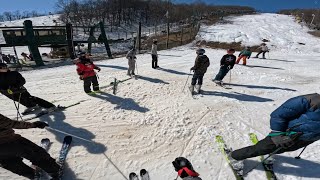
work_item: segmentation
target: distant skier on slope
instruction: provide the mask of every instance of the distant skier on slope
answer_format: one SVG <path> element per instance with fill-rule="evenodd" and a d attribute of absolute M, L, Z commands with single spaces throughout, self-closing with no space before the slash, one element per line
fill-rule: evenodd
<path fill-rule="evenodd" d="M 233 68 L 236 61 L 236 56 L 234 55 L 235 51 L 234 49 L 228 49 L 227 52 L 227 54 L 223 56 L 220 62 L 220 69 L 218 74 L 217 74 L 213 80 L 216 83 L 221 85 L 222 83 L 222 81 L 226 74 Z"/>
<path fill-rule="evenodd" d="M 194 93 L 194 88 L 197 82 L 198 85 L 197 88 L 197 93 L 201 93 L 201 87 L 203 83 L 203 77 L 207 70 L 210 64 L 209 58 L 205 55 L 204 56 L 205 50 L 201 48 L 200 48 L 196 50 L 197 57 L 196 57 L 194 66 L 189 70 L 193 70 L 194 72 L 192 79 L 191 86 L 189 87 L 191 92 Z"/>
<path fill-rule="evenodd" d="M 89 94 L 93 93 L 91 90 L 91 83 L 93 86 L 93 91 L 99 91 L 99 85 L 97 76 L 95 71 L 94 70 L 94 69 L 98 70 L 99 73 L 101 69 L 93 63 L 89 57 L 85 52 L 81 52 L 80 55 L 80 57 L 75 61 L 77 68 L 77 72 L 80 77 L 80 79 L 84 81 L 84 89 L 85 93 Z"/>
<path fill-rule="evenodd" d="M 248 58 L 249 60 L 252 53 L 249 46 L 248 46 L 243 50 L 242 50 L 238 56 L 238 59 L 236 60 L 236 64 L 239 64 L 240 60 L 243 59 L 243 65 L 246 65 L 246 61 Z"/>
<path fill-rule="evenodd" d="M 56 106 L 53 104 L 47 101 L 37 97 L 31 95 L 23 85 L 27 82 L 24 78 L 19 72 L 15 71 L 10 71 L 5 63 L 0 63 L 0 93 L 13 100 L 20 103 L 28 108 L 23 112 L 21 113 L 23 114 L 27 114 L 41 107 L 47 109 L 47 111 L 51 112 L 55 110 Z"/>
<path fill-rule="evenodd" d="M 307 146 L 312 143 L 320 139 L 320 95 L 316 93 L 312 94 L 304 95 L 289 99 L 274 111 L 271 114 L 270 124 L 271 126 L 271 132 L 265 139 L 261 140 L 255 145 L 242 148 L 234 151 L 229 154 L 231 158 L 235 159 L 235 163 L 248 158 L 269 154 L 276 151 L 278 148 L 277 154 L 290 151 L 294 151 L 300 148 Z"/>
<path fill-rule="evenodd" d="M 255 57 L 255 59 L 256 57 L 257 59 L 262 52 L 262 57 L 263 55 L 262 59 L 267 59 L 265 57 L 265 53 L 268 52 L 269 52 L 269 50 L 266 44 L 267 43 L 262 43 L 260 47 L 256 48 L 261 50 L 259 52 Z"/>
<path fill-rule="evenodd" d="M 159 68 L 158 64 L 158 60 L 157 47 L 157 40 L 155 39 L 154 38 L 151 51 L 152 61 L 152 68 L 157 69 L 155 68 Z"/>
<path fill-rule="evenodd" d="M 48 124 L 44 122 L 38 121 L 32 123 L 28 122 L 16 121 L 10 119 L 0 114 L 0 165 L 1 167 L 21 176 L 31 179 L 35 179 L 35 169 L 32 168 L 25 164 L 24 165 L 23 158 L 24 158 L 30 161 L 34 165 L 41 168 L 49 174 L 53 179 L 57 179 L 60 166 L 56 162 L 45 150 L 27 139 L 17 134 L 15 134 L 13 129 L 45 128 Z"/>
<path fill-rule="evenodd" d="M 136 50 L 137 49 L 133 48 L 127 53 L 126 57 L 128 60 L 128 64 L 129 66 L 127 74 L 129 76 L 134 76 L 135 74 L 136 57 Z"/>
<path fill-rule="evenodd" d="M 182 178 L 184 180 L 202 180 L 199 176 L 199 174 L 194 170 L 192 165 L 189 160 L 183 157 L 177 157 L 172 163 L 174 167 L 176 172 L 178 172 L 178 176 Z"/>

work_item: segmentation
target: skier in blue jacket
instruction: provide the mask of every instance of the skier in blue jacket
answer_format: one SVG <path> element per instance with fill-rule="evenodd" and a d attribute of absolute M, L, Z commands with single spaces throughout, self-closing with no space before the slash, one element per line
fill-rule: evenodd
<path fill-rule="evenodd" d="M 237 161 L 249 158 L 272 153 L 276 151 L 277 154 L 290 151 L 294 151 L 303 147 L 305 147 L 314 142 L 320 139 L 320 95 L 316 93 L 312 94 L 304 95 L 289 99 L 274 111 L 271 114 L 270 124 L 272 132 L 264 139 L 260 141 L 255 145 L 242 148 L 234 151 L 229 154 L 230 157 Z"/>

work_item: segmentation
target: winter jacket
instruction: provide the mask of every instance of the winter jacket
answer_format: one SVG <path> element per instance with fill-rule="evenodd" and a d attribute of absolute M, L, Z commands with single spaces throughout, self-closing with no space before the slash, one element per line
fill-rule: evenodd
<path fill-rule="evenodd" d="M 95 73 L 94 69 L 100 70 L 100 68 L 93 64 L 93 62 L 89 59 L 83 57 L 78 59 L 80 60 L 80 61 L 76 63 L 77 67 L 77 71 L 78 75 L 80 75 L 82 79 L 89 77 L 95 76 L 96 75 L 96 71 Z"/>
<path fill-rule="evenodd" d="M 195 71 L 193 72 L 196 74 L 202 74 L 206 73 L 208 66 L 209 68 L 210 63 L 209 58 L 205 55 L 198 55 L 196 58 L 194 66 L 190 69 Z"/>
<path fill-rule="evenodd" d="M 230 69 L 232 69 L 236 61 L 236 56 L 229 54 L 231 55 L 227 54 L 223 56 L 220 62 L 220 66 L 226 66 L 226 67 L 230 66 Z"/>
<path fill-rule="evenodd" d="M 20 89 L 26 82 L 22 75 L 18 72 L 16 71 L 12 71 L 8 70 L 7 72 L 0 72 L 0 92 L 3 93 L 7 93 L 8 88 L 14 92 Z"/>
<path fill-rule="evenodd" d="M 154 55 L 158 56 L 157 55 L 157 44 L 152 44 L 151 54 Z"/>
<path fill-rule="evenodd" d="M 127 53 L 126 57 L 128 60 L 132 60 L 136 58 L 136 51 L 132 49 L 133 50 L 131 50 Z"/>
<path fill-rule="evenodd" d="M 265 45 L 263 45 L 257 48 L 260 49 L 263 51 L 267 52 L 269 50 L 267 46 Z"/>
<path fill-rule="evenodd" d="M 23 129 L 34 128 L 34 126 L 33 124 L 29 122 L 17 121 L 12 120 L 0 114 L 0 144 L 1 144 L 12 141 L 22 136 L 15 134 L 13 128 L 16 129 Z"/>
<path fill-rule="evenodd" d="M 199 177 L 192 177 L 191 176 L 183 178 L 183 180 L 203 180 Z"/>
<path fill-rule="evenodd" d="M 304 134 L 300 138 L 300 140 L 309 141 L 315 141 L 320 139 L 320 95 L 316 93 L 310 94 L 296 97 L 289 99 L 278 108 L 274 111 L 271 114 L 270 126 L 273 131 L 279 131 L 284 132 L 289 129 L 296 132 L 301 132 Z"/>
<path fill-rule="evenodd" d="M 242 50 L 239 55 L 240 57 L 241 55 L 244 56 L 250 57 L 252 53 L 250 50 L 245 50 L 247 49 L 243 50 Z"/>

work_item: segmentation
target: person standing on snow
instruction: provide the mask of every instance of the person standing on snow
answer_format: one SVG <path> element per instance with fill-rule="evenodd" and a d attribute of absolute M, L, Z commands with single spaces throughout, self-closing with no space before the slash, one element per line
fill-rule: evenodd
<path fill-rule="evenodd" d="M 307 146 L 312 143 L 320 139 L 320 95 L 316 93 L 294 97 L 288 100 L 275 110 L 271 114 L 270 124 L 271 126 L 271 132 L 267 137 L 260 141 L 255 145 L 246 147 L 236 150 L 232 151 L 229 155 L 235 163 L 241 162 L 241 160 L 262 155 L 264 155 L 276 152 L 278 154 L 290 151 L 294 151 Z"/>
<path fill-rule="evenodd" d="M 152 61 L 152 68 L 154 69 L 159 68 L 158 64 L 158 60 L 157 47 L 157 40 L 155 39 L 154 38 L 151 51 Z"/>
<path fill-rule="evenodd" d="M 26 81 L 22 75 L 19 72 L 15 71 L 10 71 L 5 63 L 0 63 L 0 93 L 13 100 L 27 107 L 27 109 L 21 114 L 25 115 L 41 107 L 47 109 L 47 111 L 51 112 L 55 110 L 56 106 L 53 104 L 47 101 L 37 97 L 31 95 L 23 85 L 27 82 Z"/>
<path fill-rule="evenodd" d="M 236 61 L 236 56 L 232 55 L 236 52 L 235 51 L 234 49 L 228 49 L 227 52 L 227 54 L 223 56 L 220 62 L 220 68 L 219 72 L 215 77 L 213 80 L 216 84 L 222 85 L 222 81 L 226 74 L 233 68 Z"/>
<path fill-rule="evenodd" d="M 135 72 L 136 58 L 136 50 L 137 49 L 133 48 L 127 53 L 126 57 L 128 60 L 128 64 L 129 66 L 127 74 L 129 76 L 135 76 Z"/>
<path fill-rule="evenodd" d="M 93 63 L 86 53 L 85 52 L 81 52 L 80 55 L 80 57 L 76 60 L 77 72 L 80 77 L 80 79 L 84 81 L 84 89 L 85 93 L 89 94 L 93 93 L 91 90 L 91 83 L 93 86 L 93 91 L 99 91 L 99 85 L 97 76 L 95 71 L 94 70 L 94 69 L 98 70 L 99 73 L 101 69 Z"/>
<path fill-rule="evenodd" d="M 238 56 L 238 59 L 236 60 L 236 64 L 239 64 L 240 60 L 243 59 L 243 65 L 246 65 L 246 61 L 248 58 L 249 60 L 252 53 L 250 49 L 251 48 L 247 46 L 244 50 L 242 50 Z"/>
<path fill-rule="evenodd" d="M 178 172 L 178 176 L 182 178 L 184 180 L 202 180 L 199 176 L 199 174 L 194 170 L 192 165 L 189 160 L 183 157 L 177 157 L 172 163 L 174 167 L 176 172 Z"/>
<path fill-rule="evenodd" d="M 269 52 L 269 50 L 266 44 L 264 43 L 262 43 L 260 47 L 256 48 L 261 50 L 259 52 L 255 57 L 255 59 L 256 57 L 257 59 L 262 52 L 262 57 L 263 55 L 262 59 L 267 59 L 265 57 L 265 53 L 268 52 Z"/>
<path fill-rule="evenodd" d="M 197 88 L 197 93 L 201 93 L 201 87 L 203 83 L 203 77 L 207 70 L 210 64 L 209 58 L 205 55 L 204 56 L 205 50 L 200 48 L 196 50 L 197 57 L 196 58 L 194 66 L 189 70 L 193 70 L 194 72 L 192 79 L 191 85 L 189 88 L 193 95 L 194 93 L 194 88 L 197 82 L 198 85 Z"/>
<path fill-rule="evenodd" d="M 28 122 L 16 121 L 10 119 L 0 114 L 0 165 L 1 167 L 21 176 L 31 179 L 35 179 L 35 170 L 23 162 L 23 158 L 27 159 L 34 165 L 40 168 L 48 173 L 53 179 L 58 180 L 58 174 L 60 166 L 56 162 L 45 150 L 27 139 L 17 134 L 15 134 L 13 129 L 45 128 L 48 124 L 44 122 L 38 121 L 32 123 Z"/>

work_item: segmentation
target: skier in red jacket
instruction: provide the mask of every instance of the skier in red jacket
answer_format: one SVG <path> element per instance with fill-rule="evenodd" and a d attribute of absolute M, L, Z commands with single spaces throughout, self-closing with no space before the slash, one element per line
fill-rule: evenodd
<path fill-rule="evenodd" d="M 95 65 L 94 64 L 87 55 L 86 53 L 82 52 L 81 54 L 80 52 L 80 57 L 76 60 L 77 72 L 80 77 L 80 79 L 84 81 L 84 91 L 87 93 L 92 93 L 91 88 L 91 83 L 93 86 L 93 91 L 99 91 L 99 85 L 97 76 L 95 71 L 94 70 L 94 69 L 98 70 L 99 73 L 101 69 Z"/>

